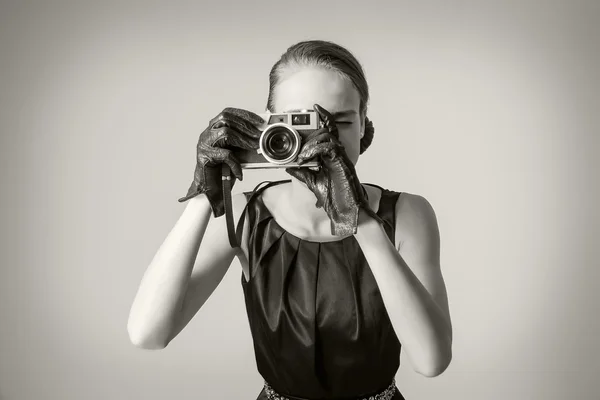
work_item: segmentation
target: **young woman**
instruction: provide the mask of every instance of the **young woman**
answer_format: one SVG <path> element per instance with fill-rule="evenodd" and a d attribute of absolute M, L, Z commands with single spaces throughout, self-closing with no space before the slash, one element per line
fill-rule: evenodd
<path fill-rule="evenodd" d="M 130 313 L 127 330 L 134 345 L 149 349 L 164 348 L 189 322 L 218 285 L 236 255 L 243 269 L 241 280 L 259 371 L 266 382 L 258 399 L 404 399 L 393 381 L 399 367 L 401 346 L 417 373 L 433 378 L 447 369 L 451 359 L 452 330 L 446 290 L 440 267 L 440 238 L 435 214 L 429 202 L 421 196 L 360 183 L 354 166 L 373 139 L 374 129 L 366 114 L 370 92 L 362 69 L 355 57 L 341 46 L 325 41 L 304 41 L 289 48 L 271 70 L 268 110 L 274 112 L 314 109 L 325 123 L 308 137 L 298 157 L 300 161 L 319 160 L 322 166 L 318 171 L 302 167 L 285 169 L 291 178 L 233 196 L 233 213 L 236 224 L 245 210 L 240 248 L 230 247 L 221 193 L 221 166 L 228 163 L 235 178 L 242 180 L 242 171 L 232 150 L 236 148 L 257 149 L 261 117 L 245 110 L 227 109 L 217 116 L 200 136 L 194 180 L 183 200 L 190 202 L 154 257 L 143 278 Z"/>

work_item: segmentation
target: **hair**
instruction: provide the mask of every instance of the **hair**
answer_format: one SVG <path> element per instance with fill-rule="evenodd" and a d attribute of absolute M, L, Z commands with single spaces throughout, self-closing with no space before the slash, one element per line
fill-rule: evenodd
<path fill-rule="evenodd" d="M 343 47 L 332 42 L 320 40 L 310 40 L 297 43 L 288 48 L 278 61 L 273 66 L 269 75 L 269 92 L 267 106 L 268 111 L 274 112 L 274 91 L 280 81 L 285 69 L 292 67 L 313 66 L 322 67 L 337 72 L 342 76 L 352 82 L 360 97 L 360 114 L 365 117 L 365 131 L 360 143 L 360 155 L 368 148 L 372 142 L 374 134 L 374 128 L 372 123 L 366 116 L 369 99 L 369 90 L 365 75 L 362 67 L 354 55 Z"/>

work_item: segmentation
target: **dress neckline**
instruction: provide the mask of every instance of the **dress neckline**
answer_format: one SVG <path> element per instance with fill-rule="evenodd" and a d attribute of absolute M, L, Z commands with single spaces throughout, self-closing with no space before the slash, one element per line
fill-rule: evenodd
<path fill-rule="evenodd" d="M 350 239 L 354 239 L 355 241 L 355 236 L 353 234 L 339 239 L 322 241 L 317 241 L 301 238 L 288 231 L 281 226 L 277 221 L 272 213 L 265 204 L 262 197 L 262 192 L 257 200 L 259 201 L 264 209 L 268 214 L 271 221 L 277 229 L 281 230 L 284 234 L 300 242 L 306 242 L 304 243 L 314 244 L 325 245 L 333 243 L 341 243 Z M 383 188 L 377 185 L 369 184 L 365 183 L 365 184 L 379 188 L 381 192 L 376 214 L 381 217 L 383 198 L 386 194 L 386 189 Z"/>

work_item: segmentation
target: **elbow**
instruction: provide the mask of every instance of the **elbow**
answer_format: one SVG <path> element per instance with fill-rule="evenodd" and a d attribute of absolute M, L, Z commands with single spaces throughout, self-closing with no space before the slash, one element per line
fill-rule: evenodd
<path fill-rule="evenodd" d="M 156 342 L 149 340 L 142 340 L 135 338 L 131 338 L 130 336 L 130 340 L 132 344 L 136 347 L 140 349 L 149 350 L 161 350 L 165 348 L 166 348 L 166 344 L 165 344 L 161 342 Z"/>
<path fill-rule="evenodd" d="M 440 375 L 447 369 L 450 364 L 450 360 L 442 362 L 434 364 L 433 364 L 424 368 L 421 368 L 417 370 L 418 373 L 426 377 L 431 378 L 436 377 Z"/>
<path fill-rule="evenodd" d="M 416 368 L 416 372 L 426 377 L 431 378 L 436 377 L 440 375 L 447 370 L 451 362 L 452 358 L 452 352 L 450 346 L 446 351 L 440 352 L 436 357 L 432 357 L 430 361 L 426 363 L 422 363 L 422 365 Z"/>
<path fill-rule="evenodd" d="M 168 341 L 158 337 L 158 335 L 145 333 L 138 329 L 133 329 L 130 325 L 127 328 L 129 340 L 135 347 L 146 350 L 159 350 L 163 349 L 167 347 Z"/>

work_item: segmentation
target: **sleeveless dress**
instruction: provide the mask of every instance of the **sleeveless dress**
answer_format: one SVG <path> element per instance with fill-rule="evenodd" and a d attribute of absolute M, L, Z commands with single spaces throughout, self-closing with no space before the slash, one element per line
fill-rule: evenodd
<path fill-rule="evenodd" d="M 281 228 L 265 206 L 259 193 L 269 187 L 292 180 L 270 182 L 260 189 L 244 193 L 248 201 L 245 210 L 248 220 L 248 249 L 249 279 L 242 273 L 241 280 L 258 371 L 266 382 L 257 400 L 267 400 L 269 389 L 291 400 L 320 399 L 353 400 L 376 395 L 386 389 L 393 393 L 392 400 L 405 400 L 393 381 L 399 367 L 401 346 L 391 324 L 375 279 L 355 237 L 351 236 L 336 241 L 316 242 L 300 239 Z M 385 223 L 385 232 L 394 244 L 395 220 L 395 205 L 400 193 L 369 184 L 381 189 L 382 193 L 377 214 Z"/>

